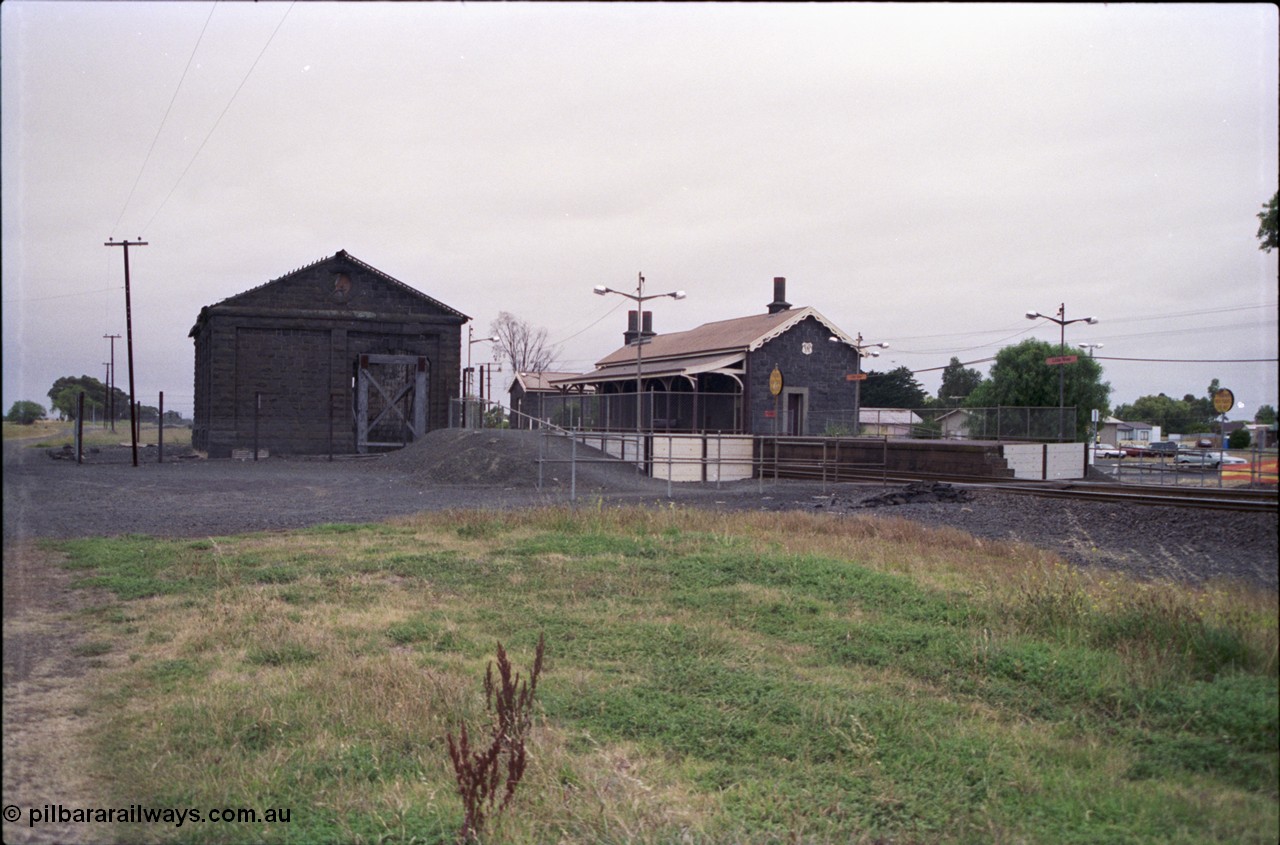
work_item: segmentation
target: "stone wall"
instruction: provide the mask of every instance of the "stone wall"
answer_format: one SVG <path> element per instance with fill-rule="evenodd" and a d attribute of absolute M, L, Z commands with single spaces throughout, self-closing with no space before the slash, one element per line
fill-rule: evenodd
<path fill-rule="evenodd" d="M 809 317 L 748 355 L 746 384 L 747 432 L 769 436 L 775 433 L 775 419 L 765 415 L 775 409 L 775 400 L 770 391 L 769 380 L 775 365 L 783 375 L 783 392 L 777 399 L 777 432 L 786 433 L 787 395 L 794 392 L 804 397 L 803 435 L 821 435 L 823 426 L 814 423 L 853 407 L 853 384 L 844 378 L 855 370 L 857 356 L 849 345 L 830 342 L 831 332 L 816 319 Z"/>

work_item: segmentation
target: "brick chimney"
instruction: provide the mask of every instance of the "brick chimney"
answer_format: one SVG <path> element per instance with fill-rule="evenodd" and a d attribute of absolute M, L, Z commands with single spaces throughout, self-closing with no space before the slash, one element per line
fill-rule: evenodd
<path fill-rule="evenodd" d="M 774 301 L 768 304 L 768 314 L 774 314 L 791 309 L 791 304 L 785 301 L 786 293 L 786 281 L 785 277 L 774 277 Z"/>
<path fill-rule="evenodd" d="M 629 310 L 628 315 L 628 327 L 624 334 L 624 345 L 633 345 L 637 339 L 647 339 L 655 336 L 652 326 L 652 311 L 643 311 L 639 317 L 636 310 Z"/>

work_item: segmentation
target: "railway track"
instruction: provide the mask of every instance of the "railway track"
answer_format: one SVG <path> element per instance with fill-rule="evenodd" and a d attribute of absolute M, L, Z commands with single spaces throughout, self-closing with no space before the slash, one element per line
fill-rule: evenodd
<path fill-rule="evenodd" d="M 1275 490 L 1231 488 L 1141 485 L 1086 481 L 1056 481 L 996 480 L 989 477 L 965 476 L 942 476 L 917 473 L 886 472 L 874 470 L 854 471 L 843 469 L 837 474 L 829 470 L 825 474 L 817 467 L 779 467 L 777 477 L 830 483 L 874 481 L 895 484 L 925 481 L 947 483 L 972 489 L 986 489 L 1013 494 L 1081 500 L 1245 512 L 1267 512 L 1280 514 L 1280 498 Z"/>
<path fill-rule="evenodd" d="M 1124 485 L 1081 481 L 1077 482 L 1018 482 L 968 486 L 981 486 L 1006 492 L 1044 497 L 1151 505 L 1244 512 L 1261 512 L 1280 513 L 1280 501 L 1276 492 L 1234 488 L 1188 488 Z"/>

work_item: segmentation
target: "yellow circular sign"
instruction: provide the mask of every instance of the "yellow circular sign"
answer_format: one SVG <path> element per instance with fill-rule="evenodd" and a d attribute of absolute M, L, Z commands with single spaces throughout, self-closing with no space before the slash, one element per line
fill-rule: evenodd
<path fill-rule="evenodd" d="M 782 392 L 783 384 L 783 378 L 779 369 L 775 366 L 769 378 L 769 387 L 772 395 L 777 396 Z"/>
<path fill-rule="evenodd" d="M 1231 390 L 1223 388 L 1217 391 L 1213 397 L 1213 404 L 1216 411 L 1221 414 L 1225 414 L 1234 407 L 1234 396 Z"/>

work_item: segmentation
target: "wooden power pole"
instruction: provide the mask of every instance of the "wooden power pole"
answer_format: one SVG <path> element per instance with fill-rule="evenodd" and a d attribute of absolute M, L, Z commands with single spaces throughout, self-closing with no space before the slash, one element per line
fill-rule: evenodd
<path fill-rule="evenodd" d="M 108 334 L 103 336 L 105 339 L 109 339 L 111 352 L 108 373 L 106 411 L 107 415 L 110 419 L 110 429 L 114 434 L 115 430 L 115 420 L 116 418 L 114 396 L 114 386 L 115 382 L 114 377 L 115 372 L 114 349 L 114 343 L 116 339 L 120 338 L 120 335 Z"/>
<path fill-rule="evenodd" d="M 128 366 L 131 424 L 132 465 L 138 467 L 138 414 L 135 393 L 133 341 L 131 315 L 131 294 L 130 289 L 129 246 L 144 246 L 149 244 L 140 240 L 131 242 L 126 239 L 120 242 L 109 239 L 105 246 L 119 246 L 124 248 L 124 263 L 126 310 L 126 338 Z"/>

